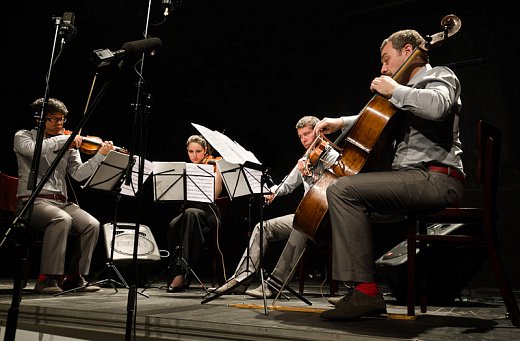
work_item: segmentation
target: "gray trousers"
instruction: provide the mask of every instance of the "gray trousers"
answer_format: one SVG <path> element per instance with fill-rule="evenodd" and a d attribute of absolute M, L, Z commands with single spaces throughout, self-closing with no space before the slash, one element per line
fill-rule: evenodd
<path fill-rule="evenodd" d="M 371 220 L 371 214 L 404 214 L 408 211 L 432 208 L 440 208 L 459 205 L 464 191 L 464 185 L 458 180 L 445 174 L 433 172 L 421 169 L 408 169 L 399 171 L 365 173 L 349 176 L 340 177 L 327 188 L 327 199 L 331 221 L 333 254 L 332 271 L 333 279 L 341 281 L 367 282 L 374 281 L 374 262 Z"/>
<path fill-rule="evenodd" d="M 306 246 L 307 239 L 303 234 L 292 227 L 294 214 L 289 214 L 264 221 L 262 225 L 264 229 L 262 248 L 264 255 L 269 243 L 274 241 L 287 240 L 287 242 L 271 275 L 283 282 L 290 280 L 290 276 Z M 232 277 L 239 281 L 243 280 L 249 275 L 257 271 L 260 261 L 260 244 L 260 224 L 257 224 L 254 229 L 250 238 L 249 245 L 249 262 L 247 249 L 245 250 L 234 274 Z"/>
<path fill-rule="evenodd" d="M 44 232 L 41 258 L 40 273 L 50 275 L 61 275 L 65 273 L 65 260 L 68 234 L 74 234 L 78 235 L 79 239 L 78 245 L 75 246 L 70 264 L 71 264 L 70 274 L 78 274 L 87 275 L 89 272 L 92 255 L 98 240 L 100 225 L 98 220 L 75 204 L 45 199 L 37 198 L 34 202 L 31 219 L 29 221 L 30 227 L 36 230 Z M 23 208 L 23 203 L 19 202 L 19 208 Z"/>

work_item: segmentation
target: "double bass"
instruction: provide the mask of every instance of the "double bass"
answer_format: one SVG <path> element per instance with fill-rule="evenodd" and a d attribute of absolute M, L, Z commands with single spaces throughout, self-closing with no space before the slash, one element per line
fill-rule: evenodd
<path fill-rule="evenodd" d="M 356 121 L 349 130 L 343 131 L 333 144 L 342 146 L 341 156 L 337 160 L 308 191 L 301 201 L 296 210 L 293 222 L 293 227 L 315 242 L 319 242 L 330 238 L 330 223 L 328 215 L 328 206 L 326 198 L 326 188 L 339 177 L 353 175 L 360 172 L 377 171 L 385 155 L 389 155 L 387 151 L 395 133 L 401 124 L 401 116 L 395 106 L 382 96 L 376 93 L 361 111 Z M 418 60 L 427 60 L 426 55 L 429 49 L 442 44 L 445 40 L 458 32 L 461 26 L 461 20 L 456 15 L 447 15 L 441 21 L 442 31 L 430 36 L 426 36 L 423 44 L 415 48 L 413 52 L 395 73 L 392 78 L 401 85 L 410 78 L 410 74 Z"/>

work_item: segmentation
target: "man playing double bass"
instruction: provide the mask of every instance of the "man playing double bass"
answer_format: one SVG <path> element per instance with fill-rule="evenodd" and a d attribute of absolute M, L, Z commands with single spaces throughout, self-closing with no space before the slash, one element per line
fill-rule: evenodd
<path fill-rule="evenodd" d="M 347 320 L 386 312 L 386 304 L 374 279 L 374 263 L 372 239 L 371 216 L 375 214 L 401 214 L 411 210 L 445 207 L 455 205 L 461 200 L 464 189 L 464 176 L 461 156 L 462 152 L 459 138 L 460 84 L 455 74 L 447 67 L 431 67 L 425 52 L 411 64 L 405 78 L 397 83 L 393 77 L 417 47 L 422 46 L 425 42 L 419 33 L 413 30 L 403 30 L 394 33 L 382 42 L 380 49 L 382 66 L 381 71 L 382 75 L 373 79 L 369 88 L 385 98 L 403 114 L 403 122 L 396 137 L 395 150 L 391 171 L 362 173 L 340 177 L 327 188 L 326 194 L 331 222 L 333 254 L 333 279 L 352 283 L 355 289 L 334 303 L 336 308 L 322 312 L 321 318 L 337 320 Z M 346 118 L 325 118 L 316 125 L 315 132 L 329 134 L 343 127 Z"/>

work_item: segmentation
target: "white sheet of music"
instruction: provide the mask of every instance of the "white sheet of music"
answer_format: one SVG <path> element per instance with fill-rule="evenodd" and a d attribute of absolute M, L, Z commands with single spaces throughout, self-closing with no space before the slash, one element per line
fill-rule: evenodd
<path fill-rule="evenodd" d="M 215 192 L 215 177 L 213 165 L 186 163 L 187 185 L 187 200 L 191 201 L 204 202 L 210 203 L 214 202 Z"/>
<path fill-rule="evenodd" d="M 217 131 L 213 131 L 203 126 L 193 123 L 192 124 L 203 136 L 214 149 L 218 151 L 223 158 L 228 162 L 236 164 L 243 164 L 248 161 L 256 164 L 261 165 L 260 161 L 251 152 L 246 150 L 242 146 L 225 135 Z"/>
<path fill-rule="evenodd" d="M 240 167 L 239 165 L 228 162 L 223 159 L 216 161 L 217 166 L 223 178 L 224 185 L 231 198 L 233 198 L 251 194 L 257 194 L 261 193 L 261 181 L 262 173 L 261 171 L 245 167 Z M 263 193 L 270 193 L 269 189 L 264 184 L 264 189 Z"/>
<path fill-rule="evenodd" d="M 190 201 L 203 202 L 209 203 L 214 202 L 215 190 L 215 177 L 213 165 L 199 164 L 180 162 L 154 162 L 153 164 L 155 201 L 165 201 L 169 200 L 178 201 L 184 201 L 184 176 L 186 179 L 186 200 Z"/>
<path fill-rule="evenodd" d="M 121 195 L 133 196 L 137 193 L 138 189 L 139 166 L 140 162 L 140 156 L 134 155 L 135 162 L 132 168 L 131 176 L 131 180 L 129 184 L 130 185 L 126 185 L 126 179 L 121 186 Z M 144 184 L 152 172 L 152 163 L 144 158 L 144 160 L 143 184 Z"/>

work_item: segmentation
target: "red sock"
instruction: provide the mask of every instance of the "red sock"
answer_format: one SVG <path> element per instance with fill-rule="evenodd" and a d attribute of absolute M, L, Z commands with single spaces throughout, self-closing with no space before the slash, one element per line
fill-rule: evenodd
<path fill-rule="evenodd" d="M 379 290 L 377 284 L 374 282 L 363 282 L 355 286 L 355 289 L 369 296 L 374 297 L 378 295 L 379 294 Z"/>
<path fill-rule="evenodd" d="M 44 274 L 40 274 L 38 277 L 38 281 L 43 281 L 48 280 L 46 279 L 51 277 L 49 276 Z"/>

